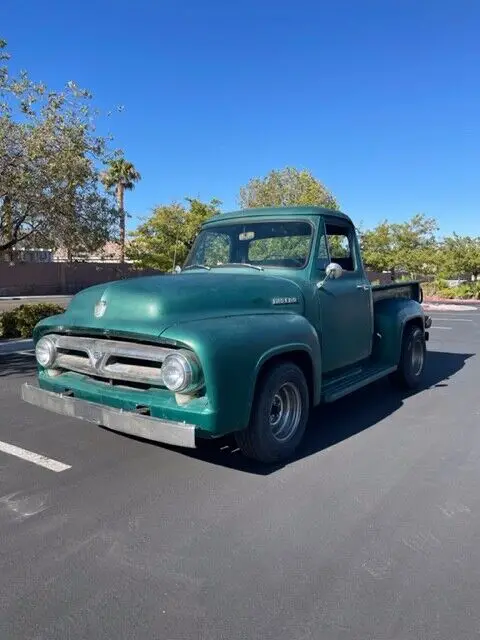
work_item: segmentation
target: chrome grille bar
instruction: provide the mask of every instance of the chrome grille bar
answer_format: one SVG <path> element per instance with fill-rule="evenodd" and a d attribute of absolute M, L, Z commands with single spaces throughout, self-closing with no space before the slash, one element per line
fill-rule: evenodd
<path fill-rule="evenodd" d="M 163 384 L 161 366 L 167 355 L 175 350 L 153 345 L 144 345 L 115 340 L 59 335 L 48 336 L 55 342 L 57 353 L 52 368 L 60 369 L 103 378 L 129 382 L 151 384 L 158 386 Z"/>

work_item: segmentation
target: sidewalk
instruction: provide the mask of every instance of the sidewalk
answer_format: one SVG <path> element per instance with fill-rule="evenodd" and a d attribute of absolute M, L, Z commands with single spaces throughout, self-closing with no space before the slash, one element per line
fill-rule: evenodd
<path fill-rule="evenodd" d="M 38 295 L 16 296 L 0 296 L 0 301 L 8 301 L 29 300 L 40 300 L 61 299 L 70 298 L 73 296 L 69 294 L 62 295 Z"/>
<path fill-rule="evenodd" d="M 480 300 L 449 299 L 444 299 L 434 296 L 426 296 L 422 304 L 423 308 L 428 311 L 433 311 L 437 310 L 442 311 L 476 311 L 480 310 Z"/>
<path fill-rule="evenodd" d="M 438 311 L 466 312 L 474 312 L 479 310 L 478 306 L 471 306 L 463 304 L 453 304 L 431 303 L 425 303 L 422 305 L 425 311 L 431 311 L 429 312 Z"/>
<path fill-rule="evenodd" d="M 73 296 L 55 295 L 50 296 L 6 296 L 0 297 L 0 313 L 14 309 L 23 304 L 33 304 L 44 303 L 57 304 L 63 306 L 67 306 Z"/>
<path fill-rule="evenodd" d="M 480 307 L 480 300 L 472 299 L 449 299 L 441 298 L 437 296 L 424 296 L 424 302 L 427 303 L 455 304 L 460 305 L 475 305 Z"/>

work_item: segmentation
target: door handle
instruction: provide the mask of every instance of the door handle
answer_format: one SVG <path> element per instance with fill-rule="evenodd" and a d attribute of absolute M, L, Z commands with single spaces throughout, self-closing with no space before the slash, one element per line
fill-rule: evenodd
<path fill-rule="evenodd" d="M 364 290 L 362 291 L 367 291 L 371 288 L 367 285 L 363 284 L 359 284 L 358 286 L 357 284 L 357 289 Z"/>

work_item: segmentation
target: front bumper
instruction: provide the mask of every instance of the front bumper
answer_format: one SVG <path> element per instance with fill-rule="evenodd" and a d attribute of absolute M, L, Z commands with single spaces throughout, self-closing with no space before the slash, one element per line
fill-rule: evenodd
<path fill-rule="evenodd" d="M 45 390 L 33 385 L 26 383 L 22 386 L 22 399 L 29 403 L 65 416 L 76 418 L 100 425 L 112 430 L 166 444 L 191 448 L 195 448 L 195 429 L 194 425 L 154 418 L 128 411 L 124 411 L 70 396 Z"/>

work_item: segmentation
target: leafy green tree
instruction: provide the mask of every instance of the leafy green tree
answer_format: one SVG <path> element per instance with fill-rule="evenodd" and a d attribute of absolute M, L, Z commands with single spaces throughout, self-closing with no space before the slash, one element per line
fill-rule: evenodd
<path fill-rule="evenodd" d="M 248 208 L 278 206 L 291 206 L 314 205 L 338 210 L 338 204 L 335 198 L 329 190 L 307 170 L 300 170 L 290 167 L 279 170 L 273 170 L 263 178 L 253 178 L 245 186 L 240 189 L 239 200 L 241 208 Z"/>
<path fill-rule="evenodd" d="M 480 274 L 480 237 L 461 236 L 454 233 L 452 236 L 444 238 L 441 247 L 440 273 L 446 277 L 453 277 L 466 276 L 476 279 Z"/>
<path fill-rule="evenodd" d="M 418 214 L 412 217 L 410 221 L 393 225 L 393 233 L 395 241 L 397 266 L 406 270 L 412 276 L 426 275 L 435 272 L 438 259 L 438 244 L 435 234 L 438 229 L 438 224 L 435 219 L 429 218 L 422 214 Z"/>
<path fill-rule="evenodd" d="M 24 71 L 16 77 L 9 69 L 9 58 L 5 41 L 0 41 L 0 252 L 11 253 L 16 246 L 48 243 L 51 248 L 73 245 L 76 249 L 79 243 L 91 246 L 110 235 L 116 222 L 116 215 L 109 198 L 101 194 L 96 163 L 107 159 L 107 139 L 96 134 L 95 129 L 96 112 L 91 106 L 92 97 L 88 91 L 81 89 L 72 81 L 61 91 L 48 90 L 45 85 L 33 82 Z"/>
<path fill-rule="evenodd" d="M 108 169 L 102 175 L 102 181 L 107 190 L 115 189 L 117 206 L 120 224 L 120 262 L 123 263 L 125 259 L 125 222 L 126 218 L 124 204 L 124 196 L 126 190 L 133 190 L 136 182 L 140 180 L 141 176 L 132 163 L 121 157 L 112 159 L 109 163 Z"/>
<path fill-rule="evenodd" d="M 377 271 L 382 271 L 393 270 L 396 264 L 396 260 L 394 243 L 392 230 L 392 226 L 386 219 L 373 229 L 362 231 L 361 236 L 361 243 L 362 255 L 365 266 Z"/>
<path fill-rule="evenodd" d="M 401 223 L 391 223 L 385 220 L 373 229 L 361 232 L 361 242 L 363 259 L 366 266 L 372 269 L 380 271 L 390 271 L 394 276 L 397 271 L 406 271 L 412 276 L 424 275 L 435 273 L 438 262 L 438 243 L 435 236 L 438 226 L 435 219 L 429 218 L 422 214 L 417 214 L 408 221 Z"/>
<path fill-rule="evenodd" d="M 76 192 L 72 199 L 65 206 L 64 215 L 60 217 L 56 228 L 33 236 L 25 243 L 26 247 L 42 246 L 53 247 L 57 246 L 65 249 L 68 261 L 71 261 L 74 254 L 87 254 L 92 253 L 102 247 L 113 237 L 118 224 L 118 218 L 116 209 L 110 200 L 97 192 L 97 183 L 89 187 L 85 186 Z"/>
<path fill-rule="evenodd" d="M 202 223 L 219 212 L 220 200 L 213 199 L 207 204 L 195 198 L 186 198 L 188 208 L 179 203 L 157 206 L 153 211 L 152 215 L 131 234 L 132 241 L 127 248 L 127 256 L 142 268 L 152 268 L 168 272 L 184 262 Z"/>

